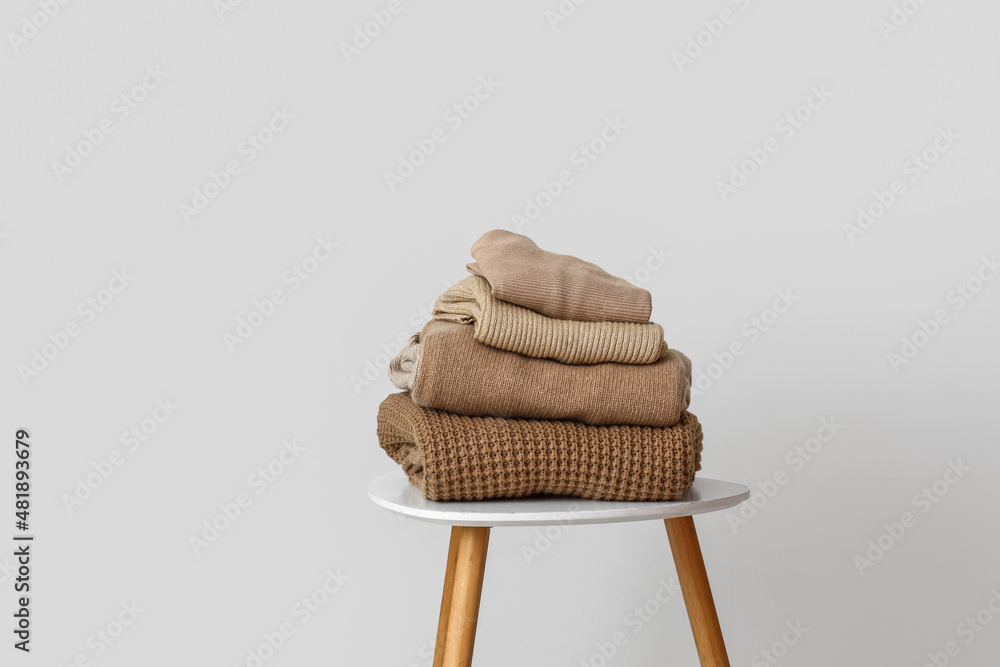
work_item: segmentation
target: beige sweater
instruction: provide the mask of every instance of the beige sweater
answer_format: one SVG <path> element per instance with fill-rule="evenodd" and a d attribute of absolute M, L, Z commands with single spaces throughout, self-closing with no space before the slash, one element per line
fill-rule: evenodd
<path fill-rule="evenodd" d="M 621 424 L 664 427 L 675 425 L 690 402 L 691 362 L 686 356 L 662 343 L 662 354 L 655 363 L 644 365 L 613 363 L 571 365 L 545 359 L 537 359 L 483 345 L 474 339 L 472 326 L 432 319 L 390 363 L 390 378 L 398 388 L 411 390 L 416 405 L 468 415 L 574 420 L 593 425 Z"/>
<path fill-rule="evenodd" d="M 400 464 L 412 483 L 429 500 L 475 500 L 543 494 L 570 495 L 600 500 L 643 501 L 679 499 L 690 486 L 700 465 L 702 428 L 693 414 L 685 412 L 676 426 L 661 428 L 630 426 L 591 426 L 572 421 L 505 419 L 463 416 L 417 406 L 406 393 L 392 394 L 380 405 L 376 427 L 380 445 L 393 460 Z"/>
<path fill-rule="evenodd" d="M 482 277 L 470 276 L 445 291 L 438 299 L 433 310 L 433 318 L 462 323 L 473 323 L 475 339 L 487 345 L 532 357 L 553 359 L 570 364 L 592 364 L 606 362 L 650 364 L 659 358 L 663 340 L 663 328 L 655 323 L 640 324 L 625 322 L 587 322 L 553 319 L 528 309 L 496 298 L 491 292 L 489 283 Z"/>
<path fill-rule="evenodd" d="M 531 309 L 554 319 L 596 322 L 622 322 L 645 323 L 649 321 L 651 310 L 651 296 L 648 291 L 610 274 L 594 264 L 572 256 L 543 251 L 528 237 L 501 229 L 486 232 L 472 247 L 471 253 L 477 262 L 467 266 L 469 272 L 487 279 L 496 298 Z"/>

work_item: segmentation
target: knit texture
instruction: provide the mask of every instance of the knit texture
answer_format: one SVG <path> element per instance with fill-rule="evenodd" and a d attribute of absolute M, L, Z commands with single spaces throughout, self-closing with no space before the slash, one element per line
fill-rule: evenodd
<path fill-rule="evenodd" d="M 519 305 L 555 319 L 591 322 L 618 322 L 647 323 L 651 313 L 651 295 L 648 291 L 610 274 L 594 264 L 575 257 L 542 250 L 528 237 L 505 230 L 497 229 L 486 233 L 472 246 L 471 253 L 477 262 L 467 265 L 469 272 L 487 279 L 496 298 Z"/>
<path fill-rule="evenodd" d="M 394 357 L 390 361 L 388 369 L 388 376 L 393 385 L 402 390 L 412 390 L 416 376 L 421 347 L 420 342 L 420 333 L 412 335 L 407 345 Z"/>
<path fill-rule="evenodd" d="M 677 426 L 661 428 L 633 426 L 593 426 L 571 421 L 507 419 L 465 416 L 417 406 L 406 393 L 391 394 L 380 406 L 377 419 L 377 433 L 381 447 L 397 462 L 420 492 L 430 500 L 475 500 L 543 494 L 568 495 L 599 500 L 644 501 L 677 499 L 689 488 L 700 465 L 702 429 L 694 414 L 685 412 Z"/>
<path fill-rule="evenodd" d="M 490 347 L 474 340 L 472 326 L 432 319 L 390 363 L 389 376 L 395 386 L 412 391 L 412 398 L 417 405 L 469 415 L 542 419 L 570 419 L 596 425 L 620 424 L 664 427 L 676 424 L 690 403 L 691 363 L 687 356 L 664 345 L 659 361 L 646 365 L 610 363 L 587 365 L 570 365 L 546 359 L 537 359 Z"/>
<path fill-rule="evenodd" d="M 496 298 L 491 292 L 489 283 L 481 276 L 469 276 L 445 291 L 436 301 L 432 314 L 435 319 L 461 323 L 473 323 L 475 339 L 487 345 L 532 357 L 553 359 L 569 364 L 593 364 L 607 362 L 646 364 L 656 361 L 660 354 L 663 341 L 663 328 L 655 323 L 640 324 L 627 322 L 587 322 L 553 319 L 528 309 Z"/>

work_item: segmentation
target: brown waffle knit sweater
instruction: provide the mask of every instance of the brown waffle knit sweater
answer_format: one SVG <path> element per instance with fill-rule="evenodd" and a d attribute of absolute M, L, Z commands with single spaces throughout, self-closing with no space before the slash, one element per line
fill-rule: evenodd
<path fill-rule="evenodd" d="M 606 272 L 598 266 L 575 257 L 542 250 L 528 237 L 498 228 L 486 233 L 473 245 L 471 252 L 477 263 L 467 265 L 469 272 L 487 279 L 496 298 L 531 309 L 554 319 L 600 322 L 622 322 L 647 323 L 651 313 L 651 296 L 648 291 Z"/>
<path fill-rule="evenodd" d="M 612 363 L 585 365 L 570 365 L 546 359 L 536 359 L 484 345 L 474 339 L 472 326 L 432 319 L 390 363 L 389 377 L 399 389 L 411 389 L 414 402 L 419 406 L 442 409 L 466 415 L 533 418 L 538 419 L 571 419 L 594 425 L 621 424 L 664 427 L 675 425 L 690 402 L 691 362 L 686 356 L 662 343 L 662 354 L 655 363 L 644 365 Z"/>
<path fill-rule="evenodd" d="M 628 322 L 588 322 L 554 319 L 497 298 L 490 292 L 490 284 L 482 277 L 470 276 L 445 291 L 438 299 L 433 310 L 434 319 L 474 324 L 475 339 L 487 345 L 532 357 L 553 359 L 570 364 L 594 364 L 606 362 L 633 364 L 649 364 L 659 359 L 663 338 L 663 328 L 655 323 L 640 324 Z"/>
<path fill-rule="evenodd" d="M 570 495 L 599 500 L 643 501 L 677 499 L 689 488 L 699 467 L 703 433 L 695 415 L 685 412 L 677 426 L 662 428 L 631 426 L 591 426 L 572 421 L 507 419 L 464 416 L 417 406 L 406 393 L 391 394 L 379 407 L 377 433 L 381 447 L 397 462 L 422 494 L 430 500 L 475 500 L 543 494 Z"/>

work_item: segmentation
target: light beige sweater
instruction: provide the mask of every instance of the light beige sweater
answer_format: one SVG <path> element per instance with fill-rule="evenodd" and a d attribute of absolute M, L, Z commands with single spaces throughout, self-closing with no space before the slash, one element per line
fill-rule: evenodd
<path fill-rule="evenodd" d="M 644 365 L 613 363 L 570 365 L 547 359 L 536 359 L 485 345 L 475 340 L 472 325 L 431 320 L 390 363 L 390 379 L 398 388 L 411 390 L 414 402 L 419 406 L 442 409 L 465 415 L 574 420 L 593 425 L 620 424 L 663 427 L 675 425 L 689 405 L 692 367 L 687 356 L 662 344 L 662 354 L 655 363 Z"/>
<path fill-rule="evenodd" d="M 528 309 L 496 298 L 491 292 L 489 283 L 482 277 L 470 276 L 445 291 L 438 299 L 433 310 L 433 318 L 453 322 L 474 324 L 474 335 L 477 340 L 489 346 L 533 357 L 554 359 L 569 364 L 592 364 L 606 362 L 633 364 L 649 364 L 659 359 L 663 338 L 663 327 L 654 323 L 641 324 L 628 322 L 587 322 L 553 319 Z"/>
<path fill-rule="evenodd" d="M 473 245 L 471 252 L 477 262 L 467 265 L 469 272 L 487 279 L 496 298 L 531 309 L 554 319 L 596 322 L 621 322 L 648 323 L 651 312 L 651 296 L 649 292 L 605 271 L 597 265 L 572 256 L 542 250 L 528 237 L 505 230 L 497 229 L 486 233 Z"/>

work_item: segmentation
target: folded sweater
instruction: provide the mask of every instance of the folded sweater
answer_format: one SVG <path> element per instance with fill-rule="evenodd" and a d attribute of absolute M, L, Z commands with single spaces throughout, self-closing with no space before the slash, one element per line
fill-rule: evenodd
<path fill-rule="evenodd" d="M 497 229 L 486 233 L 472 247 L 471 253 L 477 262 L 467 265 L 469 272 L 487 279 L 496 298 L 531 309 L 554 319 L 600 322 L 648 323 L 651 312 L 651 296 L 649 292 L 605 271 L 598 266 L 575 257 L 542 250 L 528 237 L 505 230 Z"/>
<path fill-rule="evenodd" d="M 543 494 L 569 495 L 600 500 L 640 501 L 677 499 L 689 488 L 700 465 L 702 429 L 694 414 L 684 412 L 678 425 L 662 428 L 631 426 L 591 426 L 572 421 L 508 419 L 466 416 L 417 406 L 406 393 L 392 394 L 380 404 L 377 420 L 377 433 L 381 447 L 398 463 L 423 496 L 432 500 L 475 500 Z"/>
<path fill-rule="evenodd" d="M 529 309 L 496 298 L 490 291 L 490 284 L 480 276 L 469 276 L 448 289 L 436 301 L 432 314 L 435 319 L 474 324 L 475 339 L 487 345 L 532 357 L 553 359 L 570 364 L 591 364 L 609 362 L 648 364 L 659 358 L 663 340 L 663 328 L 656 323 L 608 322 L 585 322 L 550 318 Z"/>
<path fill-rule="evenodd" d="M 660 357 L 655 363 L 644 365 L 613 363 L 570 365 L 546 359 L 538 359 L 491 347 L 474 340 L 473 326 L 432 319 L 390 363 L 389 377 L 398 388 L 412 390 L 413 401 L 419 406 L 478 416 L 518 417 L 538 419 L 570 419 L 594 425 L 621 424 L 664 427 L 676 424 L 690 401 L 692 363 L 686 356 L 663 343 Z"/>

